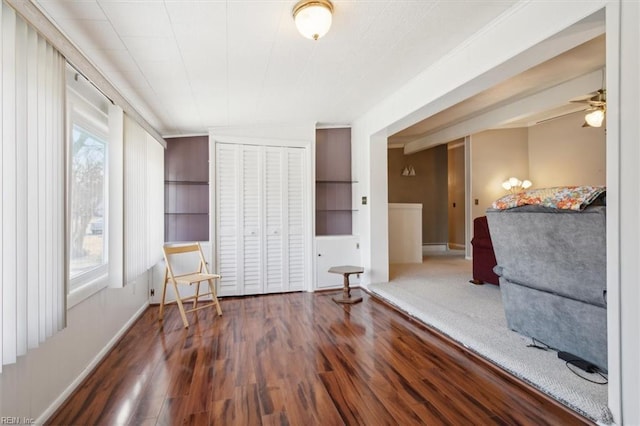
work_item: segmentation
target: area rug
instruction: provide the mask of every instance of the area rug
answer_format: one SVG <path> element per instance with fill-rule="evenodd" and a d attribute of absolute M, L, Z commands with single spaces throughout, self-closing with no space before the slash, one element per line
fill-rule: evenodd
<path fill-rule="evenodd" d="M 464 346 L 576 411 L 598 423 L 611 424 L 613 420 L 607 404 L 607 386 L 588 382 L 570 371 L 563 360 L 557 358 L 557 352 L 550 350 L 546 351 L 530 347 L 531 339 L 509 330 L 506 324 L 499 287 L 492 285 L 475 285 L 468 283 L 471 276 L 471 262 L 461 257 L 438 256 L 426 258 L 423 264 L 409 265 L 392 265 L 390 272 L 391 282 L 368 285 L 368 290 L 401 310 L 443 333 Z M 601 377 L 577 370 L 591 380 L 602 380 Z"/>

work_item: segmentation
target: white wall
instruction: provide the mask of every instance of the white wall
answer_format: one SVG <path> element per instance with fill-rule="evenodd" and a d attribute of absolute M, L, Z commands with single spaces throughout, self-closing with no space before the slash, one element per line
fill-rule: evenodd
<path fill-rule="evenodd" d="M 60 403 L 69 396 L 70 386 L 79 384 L 78 379 L 87 368 L 92 369 L 97 357 L 105 354 L 108 346 L 136 317 L 136 313 L 142 313 L 148 304 L 148 294 L 147 273 L 123 288 L 106 288 L 76 305 L 68 311 L 68 326 L 48 340 L 38 348 L 19 358 L 16 364 L 5 366 L 0 377 L 0 416 L 14 416 L 45 420 L 51 415 Z"/>
<path fill-rule="evenodd" d="M 491 207 L 492 202 L 508 193 L 502 188 L 501 184 L 510 177 L 514 176 L 522 180 L 529 179 L 528 142 L 526 128 L 491 130 L 471 135 L 471 191 L 467 202 L 472 204 L 472 220 L 477 217 L 485 215 L 486 209 Z M 479 203 L 475 204 L 476 198 Z"/>
<path fill-rule="evenodd" d="M 288 125 L 270 126 L 240 126 L 216 127 L 210 129 L 210 134 L 220 136 L 239 137 L 254 138 L 305 141 L 310 142 L 315 139 L 315 122 L 309 122 L 307 123 L 300 123 Z"/>
<path fill-rule="evenodd" d="M 528 132 L 529 148 L 529 178 L 537 188 L 571 185 L 606 185 L 606 143 L 605 126 L 600 128 L 582 127 L 585 112 L 580 112 L 530 127 Z"/>

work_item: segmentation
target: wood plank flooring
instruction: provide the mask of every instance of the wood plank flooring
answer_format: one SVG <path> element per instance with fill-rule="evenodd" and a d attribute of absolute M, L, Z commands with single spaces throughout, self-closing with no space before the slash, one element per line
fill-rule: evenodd
<path fill-rule="evenodd" d="M 585 419 L 525 386 L 504 373 L 363 292 L 364 302 L 351 306 L 338 305 L 331 300 L 332 294 L 297 293 L 221 299 L 223 317 L 217 317 L 214 310 L 203 310 L 189 316 L 190 328 L 184 330 L 175 304 L 167 309 L 163 326 L 157 321 L 158 307 L 150 307 L 90 376 L 47 423 L 53 425 L 214 425 L 389 425 L 438 424 L 557 425 L 589 424 Z"/>

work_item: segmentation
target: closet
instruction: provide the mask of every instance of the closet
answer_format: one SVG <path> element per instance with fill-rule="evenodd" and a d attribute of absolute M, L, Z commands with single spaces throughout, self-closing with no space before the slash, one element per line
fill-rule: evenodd
<path fill-rule="evenodd" d="M 306 181 L 306 148 L 236 144 L 215 142 L 215 197 L 216 223 L 215 248 L 216 270 L 222 277 L 218 283 L 218 296 L 244 295 L 300 291 L 307 288 L 306 254 L 308 250 L 305 234 L 307 215 L 304 210 L 309 185 Z"/>

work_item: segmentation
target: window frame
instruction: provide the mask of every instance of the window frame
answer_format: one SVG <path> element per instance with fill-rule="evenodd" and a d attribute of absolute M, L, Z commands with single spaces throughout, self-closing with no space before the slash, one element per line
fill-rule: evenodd
<path fill-rule="evenodd" d="M 69 242 L 69 249 L 67 262 L 68 270 L 66 278 L 67 282 L 67 309 L 74 306 L 103 289 L 109 286 L 110 262 L 109 250 L 110 244 L 109 231 L 110 216 L 109 212 L 110 198 L 109 184 L 111 172 L 110 167 L 110 151 L 109 146 L 110 142 L 109 116 L 108 112 L 103 111 L 97 106 L 67 83 L 67 111 L 66 130 L 67 164 L 67 181 L 68 205 L 66 238 Z M 71 278 L 70 274 L 71 254 L 71 232 L 70 227 L 71 213 L 71 200 L 73 189 L 72 184 L 71 169 L 73 162 L 72 154 L 73 132 L 75 125 L 92 135 L 98 138 L 105 143 L 103 229 L 103 263 L 98 266 Z"/>

